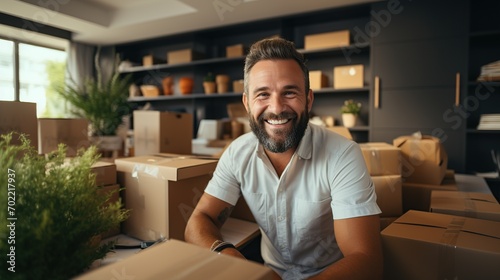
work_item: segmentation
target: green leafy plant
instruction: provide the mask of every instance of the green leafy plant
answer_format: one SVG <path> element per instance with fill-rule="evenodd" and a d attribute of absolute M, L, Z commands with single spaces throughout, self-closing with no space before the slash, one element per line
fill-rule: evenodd
<path fill-rule="evenodd" d="M 206 76 L 204 78 L 204 82 L 215 82 L 215 77 L 212 72 L 208 72 Z"/>
<path fill-rule="evenodd" d="M 132 109 L 128 101 L 129 89 L 131 82 L 131 75 L 122 76 L 116 71 L 118 63 L 115 66 L 115 70 L 109 80 L 103 82 L 98 62 L 99 52 L 97 53 L 95 61 L 97 73 L 97 79 L 87 79 L 82 86 L 74 83 L 63 86 L 57 87 L 57 92 L 68 102 L 74 107 L 73 113 L 77 116 L 87 119 L 91 125 L 92 136 L 111 136 L 116 135 L 116 130 L 123 122 L 123 117 L 129 115 Z M 118 58 L 114 60 L 118 62 Z"/>
<path fill-rule="evenodd" d="M 94 147 L 79 152 L 78 156 L 71 159 L 65 158 L 65 145 L 60 145 L 58 150 L 47 156 L 39 155 L 24 136 L 20 134 L 21 144 L 17 145 L 11 143 L 13 134 L 0 135 L 0 204 L 2 208 L 0 212 L 0 279 L 68 279 L 83 272 L 96 260 L 103 258 L 111 249 L 113 245 L 111 242 L 100 242 L 100 234 L 112 229 L 127 218 L 128 210 L 123 209 L 120 201 L 112 203 L 108 200 L 112 194 L 107 195 L 97 194 L 98 189 L 95 185 L 95 176 L 90 167 L 99 159 Z"/>
<path fill-rule="evenodd" d="M 349 113 L 356 115 L 360 115 L 359 114 L 361 110 L 362 104 L 358 102 L 359 103 L 354 102 L 354 100 L 350 99 L 348 100 L 346 100 L 340 110 L 342 114 Z"/>

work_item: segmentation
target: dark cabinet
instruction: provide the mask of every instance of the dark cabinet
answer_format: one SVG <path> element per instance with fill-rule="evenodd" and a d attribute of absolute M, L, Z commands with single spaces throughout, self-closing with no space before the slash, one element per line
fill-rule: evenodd
<path fill-rule="evenodd" d="M 477 129 L 481 119 L 481 115 L 490 114 L 495 114 L 500 117 L 500 77 L 494 78 L 489 81 L 478 81 L 483 66 L 500 60 L 500 21 L 498 21 L 498 13 L 500 10 L 500 1 L 493 1 L 479 0 L 477 1 L 471 1 L 470 18 L 470 31 L 469 42 L 468 69 L 469 73 L 468 78 L 468 87 L 461 101 L 461 107 L 467 127 L 466 134 L 466 169 L 468 173 L 477 173 L 475 172 L 488 173 L 498 171 L 491 155 L 493 150 L 500 154 L 500 125 L 497 121 L 497 127 L 492 127 L 489 129 Z M 488 180 L 493 192 L 495 187 L 498 195 L 499 190 L 499 178 Z"/>
<path fill-rule="evenodd" d="M 374 83 L 373 87 L 370 129 L 370 141 L 381 141 L 391 143 L 394 138 L 403 135 L 407 135 L 417 131 L 440 138 L 449 156 L 449 168 L 461 172 L 465 169 L 464 140 L 465 122 L 458 125 L 449 119 L 459 104 L 460 96 L 467 88 L 467 38 L 468 31 L 467 16 L 461 16 L 467 13 L 467 1 L 428 1 L 401 1 L 402 7 L 400 13 L 392 15 L 390 21 L 372 40 L 371 54 Z M 385 9 L 388 4 L 384 2 L 373 4 L 372 15 L 376 15 Z M 452 13 L 449 7 L 452 3 L 454 7 Z M 372 21 L 377 21 L 376 16 L 372 16 Z"/>

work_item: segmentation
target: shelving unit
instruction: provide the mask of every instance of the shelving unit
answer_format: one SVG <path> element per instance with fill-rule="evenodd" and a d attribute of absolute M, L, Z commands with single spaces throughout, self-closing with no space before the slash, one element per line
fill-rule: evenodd
<path fill-rule="evenodd" d="M 369 117 L 370 87 L 369 82 L 371 78 L 369 61 L 370 43 L 352 45 L 347 47 L 307 50 L 303 48 L 305 35 L 348 29 L 352 30 L 355 26 L 365 26 L 370 18 L 370 5 L 367 4 L 318 12 L 301 14 L 277 19 L 267 20 L 214 29 L 204 30 L 162 38 L 115 46 L 122 59 L 140 63 L 143 55 L 152 54 L 156 57 L 166 57 L 167 51 L 189 48 L 204 54 L 204 58 L 187 63 L 177 64 L 167 64 L 163 63 L 150 66 L 134 66 L 121 71 L 123 75 L 130 74 L 137 85 L 150 84 L 160 86 L 163 78 L 170 75 L 174 76 L 174 85 L 178 85 L 179 78 L 183 76 L 193 77 L 195 86 L 192 94 L 182 95 L 175 86 L 174 95 L 153 97 L 132 97 L 128 99 L 136 109 L 148 103 L 155 109 L 181 111 L 192 113 L 194 117 L 193 131 L 195 136 L 201 119 L 218 119 L 227 117 L 226 104 L 241 102 L 242 93 L 229 92 L 222 94 L 204 95 L 202 85 L 203 77 L 209 72 L 229 75 L 232 81 L 243 79 L 244 56 L 229 58 L 225 58 L 225 47 L 235 44 L 242 44 L 247 48 L 254 42 L 263 38 L 278 35 L 294 42 L 298 49 L 306 58 L 310 70 L 320 70 L 328 77 L 329 87 L 315 90 L 315 100 L 312 111 L 313 115 L 328 115 L 334 117 L 337 125 L 341 124 L 340 109 L 345 99 L 353 99 L 364 104 L 361 114 L 361 121 L 359 126 L 350 129 L 355 140 L 363 143 L 369 140 Z M 358 89 L 333 89 L 333 67 L 359 63 L 364 65 L 365 86 Z"/>
<path fill-rule="evenodd" d="M 500 60 L 500 24 L 496 18 L 496 14 L 500 7 L 500 2 L 483 1 L 471 1 L 469 44 L 469 64 L 468 88 L 467 93 L 463 100 L 463 105 L 467 114 L 466 126 L 466 172 L 470 173 L 495 171 L 495 167 L 490 154 L 492 149 L 500 152 L 500 130 L 477 130 L 481 114 L 500 114 L 500 82 L 478 82 L 477 79 L 480 74 L 481 66 L 493 62 Z M 498 189 L 498 179 L 489 179 L 488 184 L 496 184 Z"/>

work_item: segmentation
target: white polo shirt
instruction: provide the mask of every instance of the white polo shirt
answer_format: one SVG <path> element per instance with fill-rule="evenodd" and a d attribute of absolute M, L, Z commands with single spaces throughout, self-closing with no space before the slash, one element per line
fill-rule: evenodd
<path fill-rule="evenodd" d="M 235 205 L 239 197 L 243 195 L 260 228 L 262 235 L 261 252 L 265 263 L 279 273 L 283 279 L 301 279 L 317 274 L 329 265 L 342 257 L 334 236 L 333 219 L 342 219 L 381 213 L 376 201 L 376 194 L 359 147 L 356 143 L 322 127 L 309 123 L 304 136 L 291 160 L 279 178 L 276 172 L 255 135 L 250 132 L 233 141 L 221 157 L 213 176 L 204 192 Z"/>

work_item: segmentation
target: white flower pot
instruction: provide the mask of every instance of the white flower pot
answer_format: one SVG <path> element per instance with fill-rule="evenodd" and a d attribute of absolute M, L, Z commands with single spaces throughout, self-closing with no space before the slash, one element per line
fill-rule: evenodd
<path fill-rule="evenodd" d="M 354 127 L 356 124 L 357 119 L 357 115 L 349 113 L 345 113 L 343 114 L 342 115 L 342 119 L 344 127 Z"/>
<path fill-rule="evenodd" d="M 98 149 L 102 151 L 114 151 L 121 150 L 122 148 L 123 141 L 121 137 L 119 136 L 97 136 L 95 137 L 91 137 L 91 141 L 93 145 L 97 146 Z"/>

